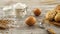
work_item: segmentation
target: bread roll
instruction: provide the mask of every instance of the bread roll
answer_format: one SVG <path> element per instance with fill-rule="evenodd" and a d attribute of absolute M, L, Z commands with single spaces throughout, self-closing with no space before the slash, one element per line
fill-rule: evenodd
<path fill-rule="evenodd" d="M 48 11 L 46 15 L 46 19 L 51 20 L 53 20 L 56 14 L 57 13 L 53 10 L 49 11 Z"/>
<path fill-rule="evenodd" d="M 53 21 L 51 20 L 53 20 L 57 22 L 60 22 L 60 5 L 56 6 L 56 8 L 54 10 L 48 11 L 46 15 L 46 19 Z"/>
<path fill-rule="evenodd" d="M 60 21 L 60 13 L 56 14 L 55 19 L 54 17 L 55 21 Z"/>
<path fill-rule="evenodd" d="M 60 13 L 60 5 L 57 5 L 55 9 L 56 12 L 59 13 Z"/>

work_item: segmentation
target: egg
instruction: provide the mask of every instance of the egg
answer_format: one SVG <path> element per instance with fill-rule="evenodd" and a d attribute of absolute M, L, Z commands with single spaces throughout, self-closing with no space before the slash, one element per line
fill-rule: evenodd
<path fill-rule="evenodd" d="M 39 8 L 35 8 L 33 11 L 35 16 L 39 16 L 41 14 L 41 10 Z"/>
<path fill-rule="evenodd" d="M 25 23 L 29 26 L 33 26 L 36 22 L 36 18 L 32 16 L 28 16 L 30 17 L 26 18 Z"/>

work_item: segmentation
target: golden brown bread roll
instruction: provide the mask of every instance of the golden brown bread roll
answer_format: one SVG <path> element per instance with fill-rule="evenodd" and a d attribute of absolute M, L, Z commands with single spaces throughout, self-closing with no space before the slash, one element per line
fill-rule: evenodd
<path fill-rule="evenodd" d="M 60 5 L 56 6 L 56 8 L 54 10 L 48 11 L 46 15 L 46 19 L 50 20 L 54 20 L 53 19 L 58 22 L 60 21 Z"/>
<path fill-rule="evenodd" d="M 57 13 L 53 10 L 49 11 L 48 11 L 46 15 L 46 19 L 49 20 L 53 20 L 56 14 Z"/>
<path fill-rule="evenodd" d="M 50 28 L 50 29 L 47 30 L 49 34 L 56 34 L 54 30 Z"/>
<path fill-rule="evenodd" d="M 59 13 L 60 13 L 60 5 L 57 5 L 55 9 L 56 12 Z"/>
<path fill-rule="evenodd" d="M 60 10 L 60 5 L 58 5 L 57 4 L 56 9 Z"/>
<path fill-rule="evenodd" d="M 54 17 L 55 21 L 60 21 L 60 13 L 56 14 L 55 19 Z"/>

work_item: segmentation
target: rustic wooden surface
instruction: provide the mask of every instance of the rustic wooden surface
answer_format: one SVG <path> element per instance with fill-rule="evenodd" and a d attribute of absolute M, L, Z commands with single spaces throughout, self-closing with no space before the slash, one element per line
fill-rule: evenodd
<path fill-rule="evenodd" d="M 0 6 L 4 6 L 4 5 L 11 4 L 11 3 L 16 3 L 16 2 L 25 3 L 28 7 L 27 15 L 25 17 L 20 20 L 17 20 L 17 23 L 20 27 L 19 28 L 13 28 L 8 30 L 0 30 L 0 34 L 47 34 L 47 31 L 43 29 L 41 29 L 38 24 L 41 21 L 41 19 L 43 19 L 45 15 L 46 12 L 56 6 L 57 4 L 60 4 L 58 3 L 56 4 L 55 2 L 54 4 L 51 3 L 51 4 L 48 5 L 44 5 L 44 4 L 39 3 L 43 0 L 0 0 Z M 24 21 L 29 15 L 33 15 L 34 16 L 33 14 L 32 11 L 34 8 L 40 8 L 42 12 L 41 14 L 39 17 L 36 17 L 37 18 L 37 23 L 35 24 L 35 26 L 29 27 L 24 23 Z M 51 28 L 54 29 L 55 32 L 56 32 L 56 34 L 60 34 L 60 28 L 52 25 L 49 25 L 49 24 L 45 25 L 46 28 L 48 29 L 48 28 Z M 0 11 L 0 14 L 2 14 L 2 12 Z M 38 21 L 40 21 L 38 22 Z M 52 5 L 51 4 L 52 4 Z"/>

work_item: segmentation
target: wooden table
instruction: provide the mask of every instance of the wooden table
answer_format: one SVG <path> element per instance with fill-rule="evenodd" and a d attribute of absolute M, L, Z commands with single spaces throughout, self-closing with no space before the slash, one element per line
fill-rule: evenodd
<path fill-rule="evenodd" d="M 0 33 L 1 32 L 0 34 L 47 34 L 47 31 L 43 29 L 40 28 L 38 24 L 39 22 L 38 21 L 42 21 L 40 20 L 43 19 L 45 15 L 48 10 L 53 9 L 53 7 L 54 7 L 58 4 L 60 3 L 48 4 L 49 3 L 45 4 L 41 4 L 42 0 L 0 0 L 0 6 L 2 6 L 12 3 L 18 2 L 26 4 L 28 7 L 27 15 L 23 18 L 20 20 L 16 20 L 18 25 L 21 26 L 17 28 L 13 28 L 8 30 L 3 30 L 3 33 L 1 29 Z M 39 17 L 36 17 L 37 21 L 37 23 L 36 22 L 35 26 L 29 27 L 24 23 L 24 21 L 28 16 L 33 15 L 34 16 L 32 12 L 32 10 L 35 8 L 40 8 L 42 13 L 41 14 Z M 55 29 L 53 30 L 57 33 L 55 34 L 60 34 L 60 28 L 57 27 L 52 25 L 49 26 L 49 24 L 45 26 L 47 27 L 45 28 L 50 28 Z M 0 11 L 0 13 L 1 13 L 1 12 Z"/>

